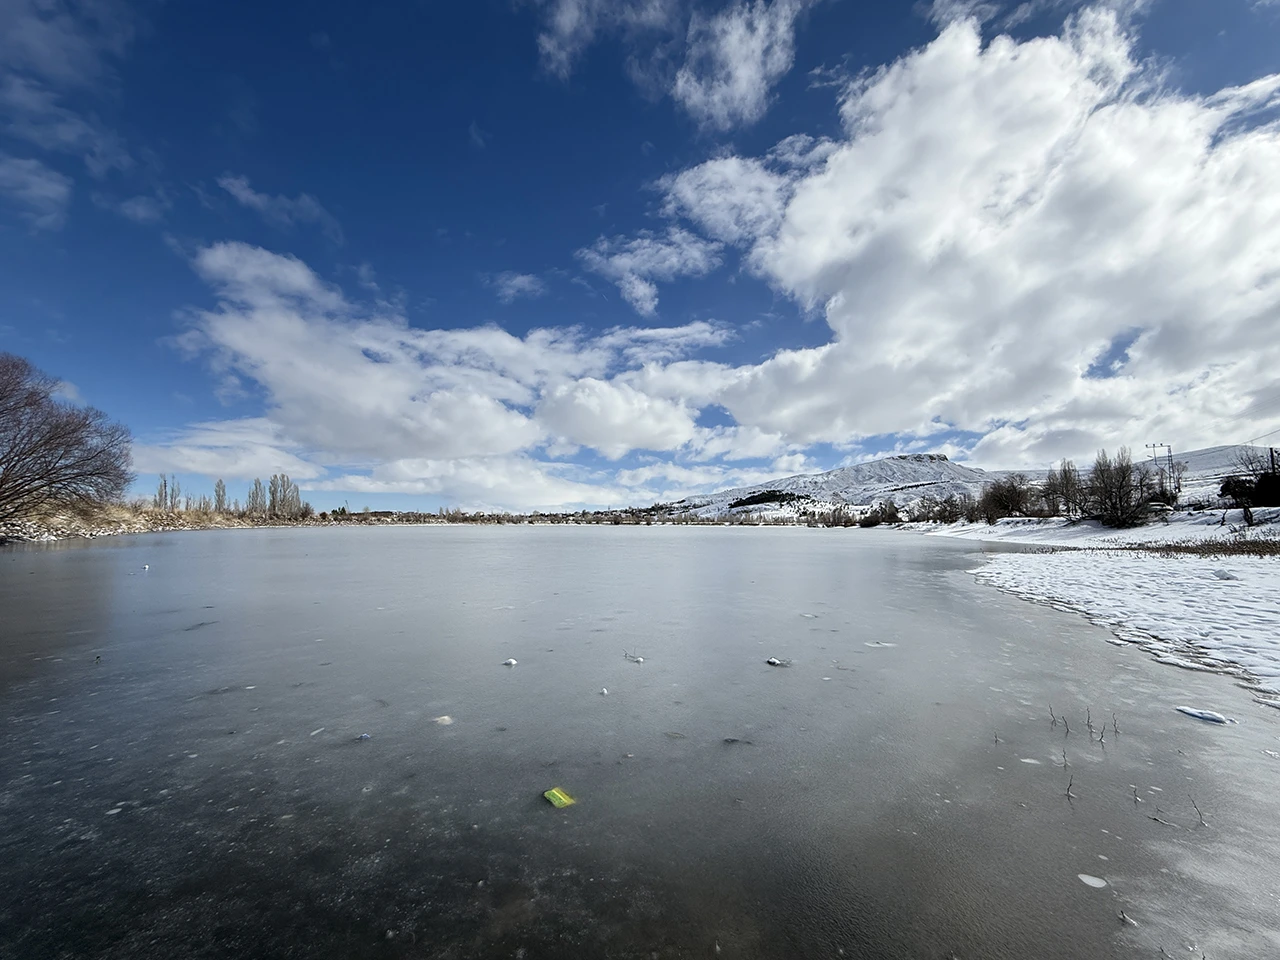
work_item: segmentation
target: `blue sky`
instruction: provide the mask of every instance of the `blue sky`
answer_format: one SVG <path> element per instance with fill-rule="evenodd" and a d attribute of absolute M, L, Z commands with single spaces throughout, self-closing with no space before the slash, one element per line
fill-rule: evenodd
<path fill-rule="evenodd" d="M 0 348 L 26 356 L 134 430 L 140 488 L 166 470 L 200 493 L 221 475 L 236 496 L 253 477 L 288 471 L 317 506 L 547 508 L 644 503 L 907 451 L 939 451 L 989 467 L 1033 466 L 1155 440 L 1183 449 L 1250 438 L 1277 427 L 1280 348 L 1280 78 L 1280 4 L 1225 0 L 860 3 L 853 0 L 485 0 L 374 5 L 0 0 Z"/>

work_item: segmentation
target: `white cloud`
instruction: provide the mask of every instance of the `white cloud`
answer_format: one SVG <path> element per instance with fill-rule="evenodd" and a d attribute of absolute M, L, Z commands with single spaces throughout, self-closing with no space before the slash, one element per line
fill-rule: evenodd
<path fill-rule="evenodd" d="M 83 404 L 84 400 L 78 388 L 74 383 L 65 380 L 61 380 L 56 383 L 54 390 L 54 395 L 61 399 L 77 404 Z"/>
<path fill-rule="evenodd" d="M 983 0 L 933 0 L 928 9 L 929 19 L 939 26 L 944 27 L 955 21 L 970 19 L 983 22 L 993 19 L 1000 11 L 1000 4 Z M 1020 5 L 1019 9 L 1033 5 L 1028 3 Z M 1020 13 L 1020 17 L 1026 16 Z"/>
<path fill-rule="evenodd" d="M 534 0 L 545 12 L 537 43 L 545 70 L 566 80 L 582 52 L 600 37 L 620 35 L 627 50 L 626 71 L 645 92 L 656 96 L 668 95 L 706 129 L 723 131 L 759 120 L 767 109 L 773 87 L 793 66 L 797 19 L 819 0 L 737 0 L 708 15 L 689 0 Z"/>
<path fill-rule="evenodd" d="M 521 456 L 452 460 L 398 460 L 379 465 L 369 475 L 349 474 L 307 485 L 306 489 L 315 490 L 381 494 L 445 495 L 452 504 L 466 510 L 552 510 L 590 506 L 620 506 L 630 502 L 629 492 L 620 488 L 607 477 L 575 470 L 562 464 L 548 463 Z"/>
<path fill-rule="evenodd" d="M 72 191 L 72 180 L 34 159 L 18 158 L 0 151 L 0 196 L 7 197 L 23 219 L 27 220 L 35 230 L 58 230 L 64 225 Z"/>
<path fill-rule="evenodd" d="M 81 156 L 89 171 L 94 177 L 101 178 L 112 170 L 127 170 L 133 166 L 133 160 L 122 140 L 95 118 L 87 117 L 64 106 L 60 95 L 46 85 L 32 79 L 11 74 L 0 76 L 0 115 L 3 119 L 4 130 L 9 136 L 27 141 L 45 150 Z"/>
<path fill-rule="evenodd" d="M 217 183 L 243 206 L 259 213 L 269 223 L 280 228 L 290 228 L 300 223 L 316 225 L 331 242 L 340 245 L 343 241 L 343 233 L 340 224 L 313 196 L 304 193 L 292 199 L 278 194 L 274 196 L 253 190 L 247 177 L 226 174 L 218 178 Z"/>
<path fill-rule="evenodd" d="M 128 169 L 133 162 L 122 140 L 92 114 L 66 106 L 67 97 L 93 98 L 110 89 L 115 80 L 111 62 L 123 56 L 135 34 L 134 18 L 129 5 L 112 0 L 72 3 L 65 0 L 5 0 L 0 3 L 0 122 L 6 135 L 27 141 L 45 150 L 81 155 L 93 176 L 101 177 L 113 169 Z"/>
<path fill-rule="evenodd" d="M 705 461 L 720 459 L 732 461 L 775 458 L 789 446 L 780 434 L 766 432 L 756 427 L 736 425 L 700 429 L 695 442 L 691 445 L 690 456 L 692 460 Z"/>
<path fill-rule="evenodd" d="M 867 456 L 866 439 L 891 434 L 902 449 L 947 448 L 993 466 L 1030 465 L 1158 438 L 1183 449 L 1264 434 L 1280 356 L 1280 169 L 1280 76 L 1201 96 L 1166 89 L 1135 58 L 1132 39 L 1114 12 L 1090 8 L 1071 18 L 1059 37 L 984 40 L 974 20 L 953 21 L 931 43 L 848 85 L 840 102 L 843 133 L 829 142 L 791 138 L 759 157 L 721 158 L 663 179 L 664 211 L 690 226 L 600 241 L 578 254 L 584 265 L 620 286 L 642 311 L 654 309 L 657 284 L 713 270 L 727 242 L 741 247 L 751 270 L 783 295 L 825 319 L 828 342 L 781 350 L 758 362 L 720 363 L 699 354 L 726 343 L 732 328 L 718 323 L 589 333 L 573 328 L 544 328 L 517 337 L 495 327 L 423 330 L 389 309 L 356 307 L 299 261 L 237 243 L 202 250 L 195 265 L 219 295 L 218 309 L 194 312 L 185 345 L 263 395 L 279 448 L 323 469 L 331 487 L 428 491 L 484 503 L 639 502 L 813 468 L 811 443 L 831 443 Z M 581 446 L 611 458 L 650 450 L 653 461 L 596 471 L 544 462 Z M 699 426 L 713 410 L 725 426 Z"/>
<path fill-rule="evenodd" d="M 771 469 L 785 475 L 798 475 L 809 472 L 813 472 L 819 468 L 816 462 L 806 455 L 801 453 L 783 455 L 775 459 L 771 465 Z"/>
<path fill-rule="evenodd" d="M 0 7 L 0 60 L 8 69 L 26 71 L 66 86 L 88 86 L 108 78 L 110 74 L 103 58 L 110 55 L 121 56 L 134 36 L 133 18 L 127 5 L 106 0 L 84 3 L 70 3 L 63 0 L 6 0 Z"/>
<path fill-rule="evenodd" d="M 355 270 L 358 282 L 364 288 L 376 294 L 380 294 L 381 290 L 376 278 L 376 272 L 370 263 L 362 262 L 356 266 Z"/>
<path fill-rule="evenodd" d="M 720 265 L 720 243 L 706 241 L 679 227 L 670 227 L 663 236 L 646 230 L 633 239 L 600 237 L 593 246 L 579 250 L 577 256 L 586 268 L 614 282 L 625 300 L 641 315 L 649 316 L 655 313 L 658 301 L 656 281 L 669 282 L 679 277 L 704 275 Z"/>
<path fill-rule="evenodd" d="M 749 263 L 758 274 L 805 306 L 824 311 L 832 340 L 821 347 L 782 351 L 762 364 L 716 373 L 724 381 L 714 396 L 742 424 L 781 434 L 789 443 L 842 442 L 884 433 L 937 434 L 940 424 L 988 436 L 973 453 L 995 464 L 1036 462 L 1143 439 L 1150 429 L 1188 445 L 1222 441 L 1208 423 L 1246 408 L 1280 360 L 1280 277 L 1270 253 L 1280 242 L 1280 176 L 1271 158 L 1280 153 L 1280 77 L 1200 97 L 1164 89 L 1140 67 L 1116 13 L 1091 8 L 1070 19 L 1062 35 L 1017 43 L 1003 36 L 984 44 L 973 20 L 951 23 L 933 43 L 850 85 L 841 104 L 846 136 L 782 189 L 747 158 L 735 167 L 722 160 L 667 179 L 669 210 L 686 215 L 712 235 L 750 245 Z M 1116 377 L 1086 377 L 1093 361 L 1133 327 L 1143 331 Z M 676 192 L 684 177 L 707 188 Z"/>
<path fill-rule="evenodd" d="M 154 224 L 163 221 L 172 203 L 164 196 L 140 195 L 117 201 L 100 193 L 93 193 L 92 198 L 94 204 L 103 209 L 112 211 L 138 224 Z"/>
<path fill-rule="evenodd" d="M 504 271 L 491 278 L 491 282 L 497 293 L 498 299 L 505 304 L 509 304 L 520 298 L 535 299 L 544 295 L 547 291 L 546 285 L 538 276 L 510 271 Z"/>
<path fill-rule="evenodd" d="M 619 32 L 629 37 L 646 34 L 668 35 L 683 19 L 683 0 L 534 0 L 546 10 L 544 28 L 538 37 L 538 46 L 544 68 L 563 79 L 570 75 L 575 60 L 600 34 Z"/>
<path fill-rule="evenodd" d="M 663 327 L 645 328 L 619 327 L 605 332 L 594 340 L 598 346 L 617 353 L 625 364 L 645 367 L 674 360 L 704 348 L 721 346 L 732 338 L 732 331 L 725 326 L 703 321 L 695 321 L 678 327 Z"/>
<path fill-rule="evenodd" d="M 670 93 L 697 121 L 708 128 L 721 131 L 758 121 L 766 112 L 772 87 L 793 67 L 796 20 L 814 0 L 740 0 L 710 16 L 695 12 L 689 25 L 687 54 L 684 64 L 677 73 Z"/>
<path fill-rule="evenodd" d="M 240 243 L 220 243 L 200 249 L 194 262 L 195 270 L 229 301 L 255 308 L 276 306 L 286 299 L 294 299 L 319 310 L 345 310 L 345 304 L 339 291 L 323 282 L 301 261 L 294 257 L 277 255 L 263 249 Z"/>
<path fill-rule="evenodd" d="M 618 471 L 615 482 L 631 493 L 625 502 L 645 505 L 655 502 L 672 502 L 710 491 L 756 485 L 792 475 L 790 466 L 794 461 L 784 461 L 780 464 L 776 462 L 766 467 L 752 468 L 730 467 L 718 464 L 683 465 L 669 462 L 655 462 L 639 467 Z"/>
<path fill-rule="evenodd" d="M 613 382 L 588 377 L 553 386 L 544 395 L 537 409 L 538 420 L 559 437 L 571 443 L 592 447 L 611 459 L 616 459 L 635 449 L 673 451 L 687 444 L 695 438 L 697 431 L 691 411 L 679 403 L 649 395 L 624 382 Z"/>
<path fill-rule="evenodd" d="M 283 472 L 296 481 L 313 479 L 323 474 L 323 469 L 287 449 L 288 443 L 279 427 L 266 418 L 247 418 L 239 420 L 197 423 L 169 438 L 134 444 L 134 468 L 141 473 L 195 473 L 217 478 L 245 480 Z"/>
<path fill-rule="evenodd" d="M 621 379 L 630 371 L 662 365 L 725 342 L 731 333 L 722 326 L 701 321 L 673 328 L 615 328 L 591 337 L 576 329 L 535 329 L 520 339 L 495 327 L 426 330 L 413 327 L 383 304 L 372 312 L 347 301 L 338 288 L 322 280 L 301 261 L 240 243 L 222 243 L 199 250 L 192 264 L 218 295 L 218 308 L 189 312 L 189 329 L 175 341 L 190 356 L 207 357 L 217 378 L 235 385 L 227 400 L 235 403 L 244 383 L 256 384 L 266 402 L 261 419 L 195 428 L 169 443 L 148 446 L 146 463 L 165 463 L 171 469 L 240 475 L 291 455 L 289 473 L 304 477 L 325 475 L 330 486 L 364 475 L 364 483 L 421 489 L 466 479 L 468 496 L 481 496 L 480 476 L 498 476 L 531 460 L 528 454 L 539 448 L 561 451 L 587 445 L 612 458 L 634 449 L 696 449 L 701 435 L 680 401 L 644 392 L 643 386 Z M 536 486 L 546 497 L 557 491 L 581 503 L 582 481 L 556 476 Z M 406 464 L 427 473 L 406 478 Z M 352 465 L 368 468 L 368 474 L 350 473 Z M 259 433 L 244 437 L 246 423 Z"/>
<path fill-rule="evenodd" d="M 739 244 L 773 232 L 781 222 L 790 186 L 784 177 L 770 170 L 759 160 L 730 156 L 711 160 L 697 166 L 662 178 L 657 185 L 665 195 L 664 213 L 669 216 L 684 215 L 711 237 L 731 244 Z"/>

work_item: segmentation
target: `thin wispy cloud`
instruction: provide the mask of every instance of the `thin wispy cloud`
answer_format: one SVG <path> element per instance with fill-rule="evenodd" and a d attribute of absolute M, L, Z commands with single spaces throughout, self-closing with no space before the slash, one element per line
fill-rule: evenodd
<path fill-rule="evenodd" d="M 684 0 L 534 0 L 544 11 L 543 28 L 536 40 L 544 67 L 553 74 L 563 79 L 570 75 L 579 56 L 600 36 L 618 32 L 629 40 L 640 41 L 668 35 L 681 27 L 686 16 Z"/>
<path fill-rule="evenodd" d="M 343 231 L 337 220 L 311 195 L 304 193 L 293 198 L 254 191 L 247 177 L 227 174 L 218 178 L 217 183 L 241 205 L 260 214 L 266 222 L 276 227 L 288 229 L 300 224 L 316 225 L 326 238 L 338 245 L 343 243 Z"/>
<path fill-rule="evenodd" d="M 681 277 L 698 277 L 706 274 L 720 265 L 720 244 L 699 237 L 679 227 L 671 227 L 663 235 L 645 231 L 634 237 L 599 238 L 592 246 L 578 250 L 576 255 L 585 268 L 613 282 L 624 300 L 643 316 L 653 316 L 658 306 L 658 282 L 669 282 Z"/>
<path fill-rule="evenodd" d="M 80 156 L 94 178 L 131 168 L 135 162 L 122 138 L 95 115 L 94 107 L 116 85 L 116 64 L 126 52 L 137 34 L 132 6 L 119 0 L 100 0 L 91 4 L 76 5 L 33 0 L 8 0 L 0 5 L 0 129 L 7 136 L 49 152 Z"/>
<path fill-rule="evenodd" d="M 668 96 L 706 130 L 723 132 L 759 121 L 768 108 L 774 86 L 793 67 L 797 22 L 806 10 L 821 0 L 737 0 L 711 13 L 686 0 L 541 0 L 545 20 L 537 41 L 544 67 L 552 74 L 567 80 L 584 50 L 605 36 L 620 36 L 629 49 L 628 72 L 643 88 Z"/>
<path fill-rule="evenodd" d="M 137 224 L 151 225 L 163 222 L 173 203 L 165 195 L 138 195 L 122 199 L 116 199 L 96 191 L 91 198 L 94 204 L 100 208 L 111 211 Z"/>
<path fill-rule="evenodd" d="M 546 294 L 547 290 L 545 282 L 536 275 L 508 271 L 504 271 L 490 278 L 490 283 L 494 288 L 498 298 L 503 304 L 509 304 L 519 299 L 536 299 Z"/>
<path fill-rule="evenodd" d="M 35 159 L 16 157 L 0 151 L 0 196 L 35 230 L 58 230 L 65 224 L 73 187 L 72 180 Z"/>

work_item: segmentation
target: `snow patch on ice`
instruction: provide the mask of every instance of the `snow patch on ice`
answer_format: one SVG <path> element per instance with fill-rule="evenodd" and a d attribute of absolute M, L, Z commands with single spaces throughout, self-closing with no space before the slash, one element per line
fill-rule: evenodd
<path fill-rule="evenodd" d="M 1214 711 L 1183 706 L 1179 706 L 1174 708 L 1179 712 L 1191 717 L 1208 722 L 1219 724 L 1235 724 L 1237 721 L 1222 714 Z"/>
<path fill-rule="evenodd" d="M 1081 873 L 1077 876 L 1083 883 L 1091 887 L 1099 889 L 1106 887 L 1108 885 L 1106 881 L 1095 876 Z"/>
<path fill-rule="evenodd" d="M 1001 554 L 990 558 L 986 565 L 974 571 L 977 580 L 1021 597 L 1082 614 L 1092 622 L 1109 628 L 1120 641 L 1140 645 L 1161 661 L 1181 668 L 1236 674 L 1264 693 L 1280 694 L 1280 634 L 1274 628 L 1280 616 L 1280 565 L 1273 558 L 1233 557 L 1232 570 L 1237 579 L 1224 580 L 1214 574 L 1222 560 L 1191 555 L 1167 556 L 1128 550 L 1079 550 L 1050 553 Z"/>

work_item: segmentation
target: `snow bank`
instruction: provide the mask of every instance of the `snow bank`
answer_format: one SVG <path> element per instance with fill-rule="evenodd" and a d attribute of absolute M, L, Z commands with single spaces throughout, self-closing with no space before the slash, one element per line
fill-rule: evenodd
<path fill-rule="evenodd" d="M 1074 550 L 1049 553 L 1014 553 L 998 555 L 974 572 L 977 579 L 1013 594 L 1084 614 L 1092 621 L 1109 627 L 1119 639 L 1144 646 L 1163 662 L 1182 667 L 1235 674 L 1253 682 L 1269 701 L 1280 705 L 1280 561 L 1274 558 L 1236 557 L 1163 556 L 1143 551 L 1115 550 Z"/>
<path fill-rule="evenodd" d="M 1211 539 L 1231 540 L 1235 539 L 1274 538 L 1280 535 L 1280 507 L 1254 510 L 1255 526 L 1246 527 L 1239 510 L 1223 510 L 1179 512 L 1137 528 L 1121 530 L 1105 527 L 1095 521 L 1069 521 L 1063 518 L 1008 518 L 996 523 L 909 524 L 903 526 L 924 530 L 930 535 L 972 540 L 1064 547 L 1116 547 L 1200 541 Z"/>

